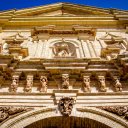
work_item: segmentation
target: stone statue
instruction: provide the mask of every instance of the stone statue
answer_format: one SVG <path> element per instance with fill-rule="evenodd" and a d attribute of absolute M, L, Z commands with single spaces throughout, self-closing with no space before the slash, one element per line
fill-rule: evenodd
<path fill-rule="evenodd" d="M 88 76 L 84 76 L 83 78 L 84 90 L 86 92 L 91 92 L 90 81 L 90 77 Z"/>
<path fill-rule="evenodd" d="M 63 42 L 64 43 L 59 43 L 54 45 L 53 49 L 53 53 L 54 53 L 56 57 L 68 57 L 72 56 L 72 55 L 69 48 L 68 44 Z"/>
<path fill-rule="evenodd" d="M 7 55 L 9 54 L 9 48 L 8 43 L 4 42 L 4 43 L 2 47 L 2 54 Z"/>
<path fill-rule="evenodd" d="M 40 92 L 47 92 L 47 83 L 48 81 L 46 76 L 41 76 L 40 80 L 41 84 L 41 87 Z"/>
<path fill-rule="evenodd" d="M 73 108 L 74 100 L 72 97 L 62 97 L 59 101 L 59 105 L 58 103 L 59 109 L 62 115 L 67 116 L 69 116 L 71 113 Z"/>
<path fill-rule="evenodd" d="M 69 89 L 69 75 L 67 74 L 62 74 L 62 88 L 65 89 Z"/>
<path fill-rule="evenodd" d="M 25 88 L 25 92 L 31 92 L 32 91 L 33 81 L 33 76 L 27 76 L 27 83 Z"/>
<path fill-rule="evenodd" d="M 115 82 L 115 88 L 116 92 L 122 92 L 122 85 L 119 80 L 120 79 L 116 79 Z"/>
<path fill-rule="evenodd" d="M 107 91 L 105 80 L 104 75 L 103 77 L 99 77 L 100 87 L 100 91 L 105 92 Z"/>
<path fill-rule="evenodd" d="M 17 76 L 13 76 L 12 81 L 12 83 L 10 89 L 11 92 L 17 92 L 17 90 L 19 83 L 19 77 Z"/>

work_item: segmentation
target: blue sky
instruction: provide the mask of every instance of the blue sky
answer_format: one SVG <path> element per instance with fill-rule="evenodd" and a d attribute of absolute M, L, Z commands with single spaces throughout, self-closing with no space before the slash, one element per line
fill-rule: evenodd
<path fill-rule="evenodd" d="M 0 0 L 0 10 L 4 10 L 17 9 L 28 8 L 36 6 L 44 5 L 49 4 L 60 2 L 67 2 L 79 4 L 94 6 L 104 8 L 115 8 L 123 10 L 128 10 L 128 0 L 66 0 L 62 1 L 54 0 Z"/>

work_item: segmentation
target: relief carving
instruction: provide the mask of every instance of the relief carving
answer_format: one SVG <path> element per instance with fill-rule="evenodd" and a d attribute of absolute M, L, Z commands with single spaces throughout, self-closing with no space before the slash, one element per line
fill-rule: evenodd
<path fill-rule="evenodd" d="M 33 76 L 32 75 L 28 75 L 27 78 L 27 83 L 25 88 L 25 92 L 31 92 L 32 91 L 33 81 Z"/>
<path fill-rule="evenodd" d="M 102 107 L 97 107 L 99 108 L 106 111 L 113 113 L 126 119 L 128 119 L 128 106 L 100 106 Z"/>
<path fill-rule="evenodd" d="M 115 82 L 115 88 L 116 92 L 122 92 L 122 85 L 119 80 L 120 79 L 116 79 Z"/>
<path fill-rule="evenodd" d="M 41 87 L 40 92 L 47 92 L 47 85 L 48 81 L 46 76 L 41 76 L 40 79 Z"/>
<path fill-rule="evenodd" d="M 62 88 L 65 89 L 69 89 L 69 75 L 67 74 L 62 74 Z"/>
<path fill-rule="evenodd" d="M 98 77 L 100 84 L 100 91 L 105 92 L 107 91 L 105 80 L 105 77 L 103 76 L 98 76 Z"/>
<path fill-rule="evenodd" d="M 83 80 L 84 90 L 86 92 L 91 92 L 90 81 L 90 77 L 88 76 L 83 76 Z"/>
<path fill-rule="evenodd" d="M 62 115 L 67 116 L 69 116 L 71 113 L 73 108 L 74 100 L 72 97 L 62 97 L 59 101 L 59 105 L 58 103 L 59 109 Z"/>
<path fill-rule="evenodd" d="M 0 107 L 0 122 L 1 122 L 13 115 L 23 112 L 30 110 L 29 108 L 19 107 L 6 106 L 4 107 Z"/>
<path fill-rule="evenodd" d="M 9 53 L 9 47 L 8 43 L 4 42 L 2 46 L 2 54 L 4 55 L 8 55 Z"/>
<path fill-rule="evenodd" d="M 17 92 L 17 90 L 19 83 L 19 76 L 15 75 L 12 77 L 12 83 L 10 89 L 11 92 Z"/>

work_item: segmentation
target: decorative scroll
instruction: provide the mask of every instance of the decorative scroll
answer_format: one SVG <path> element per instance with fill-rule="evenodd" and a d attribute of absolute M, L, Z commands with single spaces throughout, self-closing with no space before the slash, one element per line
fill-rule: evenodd
<path fill-rule="evenodd" d="M 59 102 L 58 107 L 59 105 L 59 109 L 62 115 L 67 116 L 69 116 L 71 113 L 73 108 L 74 100 L 72 97 L 62 97 Z"/>
<path fill-rule="evenodd" d="M 30 110 L 30 108 L 18 107 L 6 106 L 4 107 L 0 107 L 0 122 L 1 122 L 13 115 L 18 114 L 22 112 L 24 112 Z"/>
<path fill-rule="evenodd" d="M 113 113 L 124 118 L 128 120 L 128 106 L 100 106 L 102 107 L 97 107 L 99 108 L 106 111 Z"/>

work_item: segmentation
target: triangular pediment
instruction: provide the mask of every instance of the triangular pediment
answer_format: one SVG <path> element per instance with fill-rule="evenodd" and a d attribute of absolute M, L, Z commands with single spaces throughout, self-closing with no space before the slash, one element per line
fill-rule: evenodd
<path fill-rule="evenodd" d="M 13 15 L 15 17 L 20 16 L 24 17 L 23 16 L 27 17 L 25 16 L 77 16 L 94 15 L 111 15 L 109 9 L 105 9 L 99 8 L 88 6 L 74 4 L 66 3 L 55 3 L 57 4 L 53 4 L 42 6 L 41 6 L 30 8 L 18 10 L 11 10 L 3 12 L 0 12 L 0 15 Z"/>

